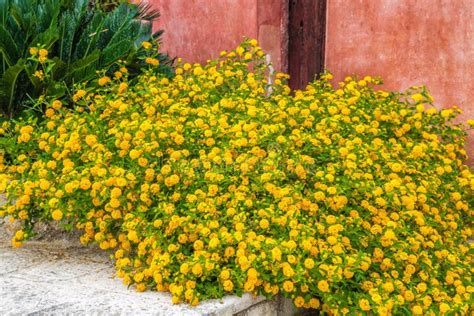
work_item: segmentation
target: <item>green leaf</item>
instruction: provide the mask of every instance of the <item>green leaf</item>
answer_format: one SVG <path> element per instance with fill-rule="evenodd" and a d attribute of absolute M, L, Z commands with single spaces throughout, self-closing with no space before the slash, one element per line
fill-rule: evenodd
<path fill-rule="evenodd" d="M 119 42 L 108 46 L 107 48 L 103 50 L 103 57 L 101 61 L 101 65 L 103 66 L 107 66 L 111 64 L 121 58 L 125 58 L 125 55 L 130 51 L 133 46 L 132 45 L 133 43 L 129 40 L 123 40 Z"/>
<path fill-rule="evenodd" d="M 74 35 L 75 35 L 80 23 L 81 15 L 79 16 L 71 12 L 64 12 L 61 19 L 60 34 L 61 34 L 59 42 L 59 56 L 64 62 L 69 63 L 71 62 L 74 39 Z"/>
<path fill-rule="evenodd" d="M 75 47 L 74 58 L 78 59 L 84 56 L 88 55 L 90 49 L 94 50 L 97 46 L 97 41 L 101 33 L 109 31 L 104 29 L 103 25 L 104 21 L 104 17 L 100 14 L 93 14 L 89 19 L 85 28 L 80 37 L 76 46 Z"/>
<path fill-rule="evenodd" d="M 21 58 L 17 63 L 17 64 L 7 69 L 0 80 L 0 100 L 2 111 L 6 114 L 10 116 L 12 115 L 15 106 L 14 102 L 15 96 L 15 91 L 17 80 L 20 74 L 24 70 L 25 60 Z"/>
<path fill-rule="evenodd" d="M 63 80 L 63 78 L 67 75 L 68 67 L 65 61 L 64 61 L 57 57 L 52 58 L 54 65 L 51 70 L 50 74 L 53 80 L 57 81 L 59 80 Z"/>
<path fill-rule="evenodd" d="M 100 56 L 100 51 L 96 49 L 90 54 L 84 58 L 78 60 L 72 63 L 67 74 L 68 78 L 74 81 L 81 81 L 88 80 L 90 77 L 95 75 L 95 70 L 88 73 L 84 70 L 93 65 L 99 60 Z"/>
<path fill-rule="evenodd" d="M 34 37 L 30 43 L 30 46 L 43 45 L 48 49 L 52 46 L 54 42 L 56 42 L 59 38 L 58 30 L 57 25 L 57 17 L 55 17 L 51 23 L 50 27 L 45 31 L 41 33 Z"/>
<path fill-rule="evenodd" d="M 5 29 L 4 25 L 0 25 L 0 52 L 5 59 L 8 65 L 11 66 L 16 63 L 16 61 L 20 58 L 18 48 L 14 40 L 9 31 Z"/>
<path fill-rule="evenodd" d="M 25 72 L 30 80 L 36 91 L 39 91 L 41 88 L 42 84 L 40 79 L 34 76 L 34 74 L 37 68 L 36 65 L 34 65 L 30 63 L 31 64 L 25 64 L 24 68 Z"/>
<path fill-rule="evenodd" d="M 47 87 L 46 92 L 46 93 L 49 97 L 53 97 L 57 98 L 65 95 L 66 91 L 66 88 L 64 84 L 57 82 L 53 82 Z"/>

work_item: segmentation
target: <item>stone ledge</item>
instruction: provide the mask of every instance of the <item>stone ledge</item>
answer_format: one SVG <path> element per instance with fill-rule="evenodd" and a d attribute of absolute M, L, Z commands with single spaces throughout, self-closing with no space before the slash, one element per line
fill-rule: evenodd
<path fill-rule="evenodd" d="M 248 294 L 242 297 L 228 296 L 220 300 L 208 300 L 195 307 L 183 304 L 173 306 L 170 294 L 153 292 L 138 293 L 124 286 L 121 280 L 113 277 L 114 269 L 106 253 L 98 249 L 82 247 L 79 243 L 68 240 L 42 241 L 28 241 L 20 249 L 12 249 L 4 225 L 0 225 L 0 292 L 2 296 L 0 307 L 0 314 L 73 314 L 116 315 L 120 314 L 147 315 L 195 315 L 224 316 L 289 315 L 293 313 L 291 301 L 278 299 L 270 301 L 262 297 L 254 297 Z"/>

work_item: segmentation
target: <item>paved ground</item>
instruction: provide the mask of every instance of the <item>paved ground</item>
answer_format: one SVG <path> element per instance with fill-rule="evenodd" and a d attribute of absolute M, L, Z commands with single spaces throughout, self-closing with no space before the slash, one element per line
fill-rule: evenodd
<path fill-rule="evenodd" d="M 9 234 L 4 224 L 0 223 L 0 315 L 15 315 L 64 314 L 111 315 L 115 314 L 140 315 L 232 315 L 262 301 L 262 298 L 254 298 L 249 295 L 242 298 L 232 297 L 227 297 L 222 300 L 213 300 L 205 302 L 194 308 L 184 305 L 171 305 L 169 294 L 153 292 L 138 293 L 122 284 L 121 280 L 113 277 L 114 269 L 106 254 L 100 250 L 89 247 L 83 247 L 76 241 L 65 239 L 59 234 L 55 240 L 46 239 L 27 242 L 20 249 L 12 249 L 10 245 Z"/>

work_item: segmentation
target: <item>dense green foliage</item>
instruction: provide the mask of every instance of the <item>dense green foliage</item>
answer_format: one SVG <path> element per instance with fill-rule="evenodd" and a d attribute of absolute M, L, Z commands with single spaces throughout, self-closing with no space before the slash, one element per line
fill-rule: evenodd
<path fill-rule="evenodd" d="M 141 61 L 146 52 L 140 48 L 143 41 L 155 41 L 161 35 L 161 31 L 153 33 L 151 22 L 158 17 L 158 13 L 150 9 L 149 5 L 121 4 L 108 12 L 94 6 L 87 0 L 0 0 L 0 54 L 1 58 L 0 77 L 0 112 L 9 117 L 19 113 L 27 102 L 43 95 L 58 97 L 67 93 L 66 87 L 75 83 L 89 80 L 95 76 L 97 70 L 108 69 L 119 60 L 126 60 L 132 76 L 142 67 Z M 158 71 L 171 72 L 167 56 L 159 55 L 161 63 Z M 39 58 L 30 58 L 32 48 L 41 52 Z M 43 63 L 48 59 L 52 62 Z"/>
<path fill-rule="evenodd" d="M 178 64 L 173 78 L 157 75 L 151 67 L 158 65 L 156 58 L 146 58 L 150 70 L 138 76 L 134 85 L 128 85 L 128 70 L 123 66 L 113 77 L 103 76 L 76 90 L 72 106 L 59 99 L 50 102 L 40 123 L 27 120 L 3 123 L 0 129 L 15 154 L 6 159 L 0 148 L 0 193 L 6 193 L 7 202 L 0 210 L 0 214 L 23 225 L 12 237 L 12 245 L 17 248 L 33 234 L 32 226 L 39 221 L 58 221 L 67 228 L 82 230 L 81 243 L 97 243 L 101 249 L 112 252 L 118 277 L 139 291 L 149 290 L 170 291 L 174 303 L 184 302 L 194 305 L 206 299 L 245 292 L 270 298 L 278 294 L 292 299 L 296 307 L 319 309 L 326 315 L 470 315 L 474 298 L 472 224 L 474 205 L 474 175 L 466 164 L 466 130 L 474 126 L 474 122 L 454 123 L 461 109 L 455 107 L 439 111 L 431 105 L 432 98 L 424 88 L 414 87 L 402 93 L 382 90 L 379 79 L 367 76 L 359 80 L 349 77 L 335 86 L 330 82 L 332 76 L 327 73 L 301 91 L 292 91 L 285 83 L 287 76 L 278 72 L 270 83 L 265 55 L 254 40 L 248 40 L 231 52 L 222 52 L 220 58 L 204 64 Z"/>

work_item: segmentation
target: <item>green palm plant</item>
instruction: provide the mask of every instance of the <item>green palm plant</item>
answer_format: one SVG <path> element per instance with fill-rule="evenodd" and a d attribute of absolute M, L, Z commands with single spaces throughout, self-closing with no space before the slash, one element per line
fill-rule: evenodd
<path fill-rule="evenodd" d="M 141 68 L 141 56 L 146 53 L 140 49 L 142 42 L 158 40 L 163 31 L 152 33 L 152 22 L 160 15 L 145 4 L 118 4 L 108 12 L 90 5 L 90 0 L 0 0 L 0 111 L 4 116 L 11 117 L 21 111 L 25 102 L 40 95 L 61 96 L 66 93 L 66 87 L 78 82 L 87 81 L 95 76 L 97 70 L 108 69 L 119 60 L 127 61 L 129 67 L 136 72 Z M 48 71 L 50 80 L 42 81 L 34 74 L 38 67 L 38 63 L 28 58 L 30 47 L 42 47 L 48 51 L 48 58 L 53 61 Z M 161 62 L 160 71 L 171 73 L 170 59 L 161 53 L 158 57 Z"/>

